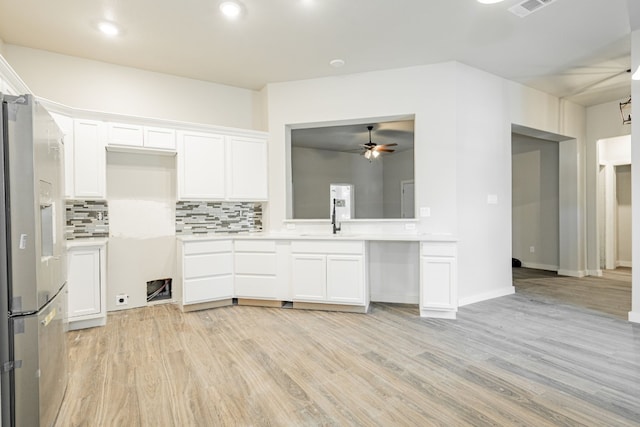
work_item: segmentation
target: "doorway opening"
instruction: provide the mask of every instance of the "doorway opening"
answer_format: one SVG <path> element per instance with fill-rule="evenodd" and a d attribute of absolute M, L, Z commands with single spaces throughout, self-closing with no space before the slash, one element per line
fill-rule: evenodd
<path fill-rule="evenodd" d="M 521 261 L 523 267 L 533 269 L 557 272 L 560 268 L 560 197 L 559 146 L 558 142 L 512 132 L 512 257 Z"/>
<path fill-rule="evenodd" d="M 630 135 L 598 140 L 598 193 L 597 197 L 598 217 L 599 255 L 601 269 L 611 271 L 620 268 L 631 268 L 631 262 L 631 139 Z"/>

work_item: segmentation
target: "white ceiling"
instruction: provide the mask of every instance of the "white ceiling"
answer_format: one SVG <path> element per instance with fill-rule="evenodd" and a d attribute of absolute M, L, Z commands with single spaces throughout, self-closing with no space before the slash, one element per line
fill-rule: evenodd
<path fill-rule="evenodd" d="M 246 88 L 261 89 L 266 83 L 354 73 L 456 60 L 489 72 L 585 105 L 590 105 L 623 98 L 630 93 L 629 74 L 611 77 L 630 66 L 630 18 L 626 0 L 557 0 L 525 18 L 515 16 L 507 10 L 522 0 L 509 0 L 493 5 L 483 5 L 474 0 L 242 0 L 245 14 L 235 22 L 226 21 L 217 10 L 221 0 L 0 0 L 0 38 L 6 43 Z M 124 34 L 114 39 L 105 38 L 95 28 L 97 21 L 108 17 L 124 27 Z M 337 70 L 327 64 L 334 58 L 343 58 L 347 65 Z"/>

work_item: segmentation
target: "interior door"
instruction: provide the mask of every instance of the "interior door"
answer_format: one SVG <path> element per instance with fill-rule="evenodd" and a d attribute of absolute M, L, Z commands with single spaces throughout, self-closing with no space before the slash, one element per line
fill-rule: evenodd
<path fill-rule="evenodd" d="M 410 181 L 401 181 L 401 218 L 415 218 L 415 200 L 414 181 L 412 180 Z"/>

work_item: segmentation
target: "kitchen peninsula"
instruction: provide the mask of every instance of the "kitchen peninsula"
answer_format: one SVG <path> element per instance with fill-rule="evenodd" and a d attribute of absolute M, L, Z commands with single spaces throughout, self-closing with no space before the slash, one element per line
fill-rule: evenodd
<path fill-rule="evenodd" d="M 182 284 L 182 306 L 185 311 L 228 305 L 237 297 L 239 303 L 280 307 L 290 300 L 294 308 L 323 309 L 366 313 L 370 302 L 369 273 L 370 267 L 369 246 L 371 242 L 415 242 L 419 244 L 419 307 L 421 316 L 454 319 L 457 311 L 456 240 L 450 237 L 409 234 L 399 235 L 380 235 L 255 233 L 251 234 L 216 234 L 200 236 L 187 235 L 178 237 L 179 269 L 177 282 Z"/>

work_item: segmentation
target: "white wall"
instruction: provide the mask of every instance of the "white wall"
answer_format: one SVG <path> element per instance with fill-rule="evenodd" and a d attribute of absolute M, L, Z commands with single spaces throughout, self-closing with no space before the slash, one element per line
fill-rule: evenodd
<path fill-rule="evenodd" d="M 37 96 L 42 97 L 75 108 L 139 116 L 232 127 L 263 130 L 264 121 L 262 117 L 255 117 L 264 112 L 264 97 L 259 92 L 191 79 L 152 72 L 12 45 L 5 44 L 3 56 Z"/>
<path fill-rule="evenodd" d="M 146 282 L 151 280 L 176 277 L 175 208 L 176 183 L 175 157 L 107 152 L 107 197 L 110 227 L 109 234 L 107 282 L 107 310 L 112 310 L 132 308 L 146 305 Z M 129 306 L 115 306 L 116 295 L 122 293 L 129 295 Z"/>
<path fill-rule="evenodd" d="M 617 251 L 616 264 L 619 266 L 631 267 L 632 257 L 632 245 L 631 236 L 632 232 L 631 223 L 632 219 L 631 198 L 631 165 L 622 165 L 615 168 L 616 172 L 617 227 Z"/>
<path fill-rule="evenodd" d="M 455 204 L 455 170 L 448 165 L 455 164 L 455 100 L 454 93 L 455 63 L 435 65 L 292 82 L 269 84 L 268 89 L 268 101 L 270 144 L 270 199 L 268 216 L 265 220 L 271 230 L 281 230 L 286 216 L 286 149 L 285 125 L 382 117 L 415 115 L 415 155 L 421 159 L 421 166 L 416 172 L 416 205 L 432 207 L 432 216 L 420 222 L 420 231 L 456 234 Z M 375 224 L 379 232 L 399 225 Z M 439 185 L 428 185 L 435 182 Z"/>
<path fill-rule="evenodd" d="M 558 143 L 521 135 L 512 134 L 512 207 L 512 256 L 521 260 L 525 267 L 549 270 L 557 270 L 559 266 L 559 152 Z M 532 246 L 535 252 L 529 251 Z"/>
<path fill-rule="evenodd" d="M 459 301 L 464 304 L 512 292 L 511 271 L 511 124 L 515 123 L 549 132 L 560 133 L 577 138 L 565 151 L 567 169 L 573 180 L 569 186 L 569 216 L 566 220 L 571 226 L 568 234 L 571 268 L 578 270 L 584 265 L 584 185 L 580 180 L 580 173 L 584 170 L 580 156 L 584 141 L 584 109 L 551 96 L 457 63 L 446 63 L 433 65 L 293 82 L 269 84 L 268 89 L 270 148 L 270 202 L 266 222 L 271 230 L 282 230 L 286 214 L 286 144 L 285 125 L 415 114 L 415 130 L 416 184 L 416 207 L 431 207 L 431 216 L 417 220 L 417 231 L 423 233 L 448 233 L 459 236 Z M 374 230 L 379 232 L 404 230 L 404 223 L 397 222 L 350 224 L 350 231 Z M 489 204 L 487 196 L 496 196 L 497 204 Z"/>
<path fill-rule="evenodd" d="M 457 218 L 460 241 L 458 245 L 459 268 L 458 273 L 460 301 L 462 305 L 476 301 L 512 293 L 511 266 L 511 136 L 510 107 L 506 81 L 490 74 L 459 64 L 457 68 L 455 93 L 458 101 L 455 113 L 457 121 L 457 154 L 455 164 L 442 166 L 456 169 L 457 191 Z M 495 203 L 489 203 L 489 198 L 495 199 Z"/>
<path fill-rule="evenodd" d="M 632 268 L 635 272 L 640 271 L 640 251 L 637 246 L 640 239 L 640 209 L 634 209 L 632 213 L 632 242 L 635 242 L 632 257 Z M 632 309 L 629 315 L 629 320 L 635 322 L 640 323 L 640 274 L 634 274 L 632 277 Z M 637 120 L 633 120 L 631 125 L 632 129 L 631 133 L 632 137 L 632 165 L 640 165 L 640 159 L 640 122 Z M 631 69 L 636 70 L 640 65 L 640 30 L 636 30 L 632 32 L 632 65 Z M 640 200 L 640 168 L 634 167 L 632 170 L 632 200 Z M 632 99 L 640 99 L 640 81 L 631 81 Z M 637 103 L 632 103 L 632 117 L 640 117 L 640 105 Z"/>

